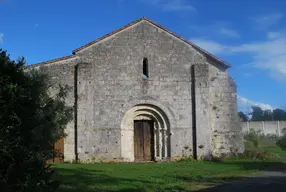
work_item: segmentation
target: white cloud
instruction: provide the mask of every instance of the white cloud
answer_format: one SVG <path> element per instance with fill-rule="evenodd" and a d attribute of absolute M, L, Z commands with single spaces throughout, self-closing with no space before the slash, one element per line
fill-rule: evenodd
<path fill-rule="evenodd" d="M 281 13 L 269 13 L 271 14 L 257 16 L 255 17 L 250 18 L 256 23 L 259 28 L 267 28 L 278 23 L 283 17 L 284 15 Z"/>
<path fill-rule="evenodd" d="M 267 36 L 269 39 L 274 39 L 278 38 L 282 36 L 280 32 L 269 32 L 268 31 Z"/>
<path fill-rule="evenodd" d="M 276 32 L 272 32 L 267 34 L 265 41 L 247 43 L 238 45 L 227 45 L 218 43 L 218 42 L 201 39 L 196 39 L 190 40 L 199 46 L 214 54 L 240 54 L 247 53 L 251 55 L 252 62 L 246 64 L 250 66 L 267 70 L 275 79 L 286 79 L 286 36 L 281 33 Z"/>
<path fill-rule="evenodd" d="M 196 9 L 191 5 L 185 1 L 183 0 L 167 0 L 162 3 L 162 5 L 165 10 L 174 11 L 195 11 Z"/>
<path fill-rule="evenodd" d="M 215 21 L 211 24 L 203 26 L 197 25 L 190 25 L 189 27 L 193 32 L 204 35 L 209 36 L 215 37 L 216 36 L 222 37 L 227 37 L 236 38 L 240 37 L 240 34 L 235 30 L 231 28 L 232 24 L 228 22 L 220 21 Z"/>
<path fill-rule="evenodd" d="M 142 2 L 151 4 L 152 5 L 159 7 L 166 11 L 196 11 L 196 8 L 191 5 L 188 1 L 189 0 L 142 0 Z"/>
<path fill-rule="evenodd" d="M 219 54 L 223 52 L 224 52 L 225 48 L 226 48 L 225 46 L 214 41 L 201 39 L 191 39 L 190 41 L 194 43 L 200 47 L 206 50 L 211 53 L 215 54 Z"/>
<path fill-rule="evenodd" d="M 237 97 L 238 101 L 238 105 L 240 109 L 238 110 L 243 111 L 248 111 L 248 113 L 251 109 L 251 106 L 257 106 L 261 108 L 263 110 L 272 110 L 274 109 L 271 105 L 263 103 L 252 101 L 244 97 L 238 95 Z"/>
<path fill-rule="evenodd" d="M 256 42 L 248 44 L 244 44 L 239 46 L 233 47 L 231 47 L 231 51 L 235 53 L 251 53 L 252 55 L 252 62 L 249 64 L 256 67 L 269 70 L 272 74 L 275 74 L 279 76 L 283 76 L 286 77 L 286 39 L 285 37 L 281 37 L 279 38 L 267 40 L 263 42 Z"/>
<path fill-rule="evenodd" d="M 226 28 L 222 27 L 224 28 L 220 28 L 219 31 L 220 34 L 225 35 L 231 37 L 239 37 L 240 36 L 237 31 L 230 29 Z"/>
<path fill-rule="evenodd" d="M 4 33 L 1 33 L 0 31 L 0 44 L 3 44 Z"/>

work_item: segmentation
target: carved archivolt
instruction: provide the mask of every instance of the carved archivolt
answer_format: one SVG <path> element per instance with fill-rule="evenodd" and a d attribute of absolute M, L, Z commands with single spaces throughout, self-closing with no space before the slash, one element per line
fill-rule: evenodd
<path fill-rule="evenodd" d="M 170 157 L 170 124 L 167 116 L 159 107 L 149 104 L 140 104 L 134 106 L 127 111 L 124 116 L 121 123 L 121 156 L 124 161 L 134 161 L 134 145 L 133 141 L 134 131 L 134 120 L 140 120 L 144 119 L 149 120 L 154 120 L 154 132 L 155 146 L 154 144 L 155 158 L 157 160 L 164 159 Z"/>

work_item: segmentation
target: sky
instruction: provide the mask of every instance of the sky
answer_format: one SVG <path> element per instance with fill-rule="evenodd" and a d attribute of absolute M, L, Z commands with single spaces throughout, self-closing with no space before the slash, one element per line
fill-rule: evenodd
<path fill-rule="evenodd" d="M 31 0 L 0 0 L 0 14 L 1 18 L 0 33 L 0 48 L 7 50 L 13 60 L 23 55 L 29 64 L 40 62 L 68 55 L 75 49 L 112 31 L 121 27 L 126 24 L 144 16 L 158 23 L 212 53 L 233 66 L 228 70 L 238 86 L 238 106 L 240 111 L 248 112 L 252 104 L 265 109 L 286 108 L 286 0 L 280 0 L 87 0 L 83 1 L 67 0 L 51 0 L 47 1 Z"/>

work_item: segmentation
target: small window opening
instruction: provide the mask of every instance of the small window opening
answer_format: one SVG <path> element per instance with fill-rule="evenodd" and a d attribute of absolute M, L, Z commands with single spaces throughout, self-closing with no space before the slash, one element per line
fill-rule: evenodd
<path fill-rule="evenodd" d="M 149 78 L 148 69 L 148 60 L 149 59 L 145 58 L 143 60 L 143 77 L 145 78 Z"/>

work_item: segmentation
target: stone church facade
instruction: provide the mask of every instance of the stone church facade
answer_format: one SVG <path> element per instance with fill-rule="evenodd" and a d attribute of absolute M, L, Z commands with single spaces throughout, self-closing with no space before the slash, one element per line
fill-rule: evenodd
<path fill-rule="evenodd" d="M 237 113 L 236 90 L 236 85 L 226 70 L 230 67 L 228 64 L 156 23 L 146 18 L 141 18 L 101 38 L 91 42 L 73 51 L 73 55 L 32 65 L 33 68 L 40 68 L 50 73 L 58 82 L 72 87 L 65 102 L 70 106 L 74 106 L 74 120 L 68 124 L 66 130 L 67 136 L 64 140 L 64 154 L 65 160 L 100 161 L 149 161 L 172 160 L 185 157 L 208 158 L 225 154 L 236 154 L 244 151 L 240 125 Z"/>

